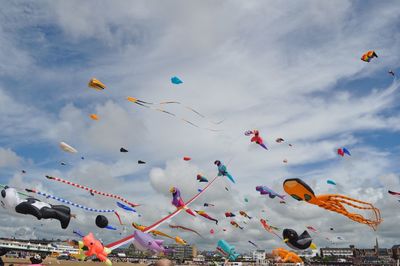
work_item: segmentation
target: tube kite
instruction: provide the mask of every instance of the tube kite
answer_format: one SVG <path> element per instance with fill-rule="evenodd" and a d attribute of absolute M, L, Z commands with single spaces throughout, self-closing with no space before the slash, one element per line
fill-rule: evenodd
<path fill-rule="evenodd" d="M 136 207 L 141 205 L 134 203 L 133 203 L 127 200 L 120 196 L 109 193 L 98 191 L 94 189 L 78 184 L 72 182 L 56 177 L 46 175 L 46 177 L 47 179 L 56 181 L 70 185 L 78 188 L 83 189 L 90 192 L 91 193 L 101 195 L 107 197 L 114 198 L 123 202 L 126 203 L 132 207 Z"/>
<path fill-rule="evenodd" d="M 62 150 L 66 152 L 73 153 L 77 153 L 78 151 L 76 149 L 64 142 L 60 142 L 59 145 Z"/>
<path fill-rule="evenodd" d="M 239 225 L 236 221 L 230 221 L 230 224 L 235 227 L 238 228 L 240 228 L 241 230 L 245 229 Z"/>
<path fill-rule="evenodd" d="M 221 163 L 221 161 L 217 160 L 213 163 L 218 167 L 218 176 L 225 176 L 233 183 L 235 183 L 235 181 L 233 177 L 231 175 L 227 170 L 226 166 Z"/>
<path fill-rule="evenodd" d="M 93 88 L 93 89 L 98 90 L 100 91 L 105 89 L 106 87 L 102 82 L 95 78 L 93 78 L 89 81 L 88 86 L 88 87 Z"/>
<path fill-rule="evenodd" d="M 239 213 L 240 215 L 249 219 L 252 219 L 252 217 L 251 217 L 244 211 L 239 211 Z"/>
<path fill-rule="evenodd" d="M 203 176 L 199 174 L 197 176 L 197 180 L 200 182 L 208 182 L 208 179 Z"/>
<path fill-rule="evenodd" d="M 181 79 L 176 76 L 175 76 L 171 78 L 171 83 L 172 83 L 176 85 L 182 84 L 183 82 Z"/>
<path fill-rule="evenodd" d="M 333 194 L 323 195 L 315 195 L 312 189 L 308 185 L 298 178 L 288 179 L 284 181 L 283 186 L 284 190 L 295 199 L 299 201 L 305 201 L 311 204 L 313 204 L 330 211 L 336 212 L 343 215 L 356 222 L 368 225 L 375 231 L 379 225 L 382 221 L 380 214 L 380 210 L 374 207 L 371 203 L 365 202 L 340 195 Z M 350 212 L 346 210 L 345 205 L 358 209 L 371 211 L 373 215 L 373 219 L 368 219 L 359 214 Z"/>
<path fill-rule="evenodd" d="M 172 192 L 173 199 L 171 203 L 178 209 L 185 209 L 185 211 L 189 214 L 193 216 L 195 216 L 195 215 L 192 210 L 187 207 L 184 202 L 182 198 L 181 197 L 180 191 L 179 189 L 175 187 L 171 187 L 170 190 L 171 194 Z"/>
<path fill-rule="evenodd" d="M 255 135 L 251 138 L 251 142 L 254 142 L 259 145 L 263 148 L 267 150 L 268 150 L 268 149 L 264 143 L 262 138 L 260 137 L 259 132 L 258 130 L 249 130 L 245 132 L 245 135 L 248 136 Z"/>
<path fill-rule="evenodd" d="M 269 225 L 266 221 L 265 219 L 260 219 L 260 221 L 265 230 L 270 233 L 275 235 L 276 236 L 280 239 L 282 240 L 282 238 L 274 231 L 274 227 Z"/>
<path fill-rule="evenodd" d="M 196 234 L 201 237 L 203 236 L 196 231 L 196 230 L 186 227 L 179 225 L 169 225 L 170 228 L 179 229 L 192 232 Z"/>
<path fill-rule="evenodd" d="M 214 218 L 209 215 L 204 211 L 200 210 L 200 211 L 195 210 L 195 212 L 199 214 L 201 216 L 212 221 L 216 222 L 217 226 L 218 224 L 218 220 Z"/>

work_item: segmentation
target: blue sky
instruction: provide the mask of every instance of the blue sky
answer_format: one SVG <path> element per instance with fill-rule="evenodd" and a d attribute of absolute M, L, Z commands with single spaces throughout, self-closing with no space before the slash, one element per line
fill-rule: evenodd
<path fill-rule="evenodd" d="M 251 240 L 268 249 L 282 245 L 263 231 L 258 221 L 251 221 L 243 233 L 238 234 L 223 216 L 223 211 L 245 209 L 256 217 L 270 219 L 274 225 L 302 230 L 307 224 L 322 230 L 334 226 L 337 234 L 359 246 L 371 246 L 376 235 L 368 228 L 340 216 L 289 199 L 287 206 L 257 196 L 254 186 L 267 185 L 282 193 L 282 183 L 285 178 L 302 177 L 319 193 L 338 193 L 374 203 L 382 210 L 384 221 L 376 234 L 386 246 L 397 244 L 398 201 L 386 193 L 387 188 L 400 190 L 397 161 L 399 153 L 399 128 L 398 81 L 386 72 L 391 69 L 398 73 L 400 35 L 398 31 L 400 6 L 396 1 L 342 1 L 333 3 L 317 1 L 236 1 L 226 2 L 204 1 L 193 2 L 173 1 L 166 3 L 158 1 L 95 1 L 33 2 L 4 2 L 6 13 L 0 13 L 0 124 L 0 182 L 22 188 L 29 186 L 93 207 L 114 206 L 115 202 L 105 199 L 94 200 L 75 189 L 46 181 L 45 175 L 50 174 L 125 196 L 145 205 L 140 210 L 142 217 L 124 215 L 125 220 L 151 223 L 170 210 L 168 187 L 179 184 L 186 199 L 200 188 L 194 178 L 200 172 L 209 177 L 217 173 L 213 161 L 218 158 L 226 163 L 239 182 L 226 194 L 222 180 L 202 201 L 216 201 L 217 208 L 206 210 L 223 221 L 213 237 L 207 233 L 213 225 L 203 220 L 182 215 L 172 222 L 191 226 L 209 236 L 201 240 L 183 232 L 182 237 L 202 248 L 212 248 L 220 237 L 234 243 L 241 252 L 250 249 L 246 240 Z M 68 230 L 61 230 L 56 223 L 8 213 L 4 210 L 0 214 L 0 222 L 4 229 L 3 236 L 10 236 L 22 228 L 37 237 L 47 237 L 56 234 L 62 237 L 72 237 L 72 227 L 94 232 L 106 242 L 117 239 L 121 235 L 94 228 L 95 215 L 77 211 L 78 217 Z M 217 133 L 195 128 L 162 114 L 133 105 L 126 100 L 127 95 L 148 101 L 177 100 L 200 111 L 213 121 L 225 119 Z M 271 150 L 265 151 L 251 144 L 243 131 L 258 128 Z M 180 116 L 194 120 L 203 127 L 210 126 L 207 120 L 192 115 L 183 108 L 170 107 Z M 95 76 L 107 85 L 107 89 L 100 92 L 87 88 L 87 81 Z M 58 148 L 59 141 L 65 141 L 79 150 L 77 155 L 66 154 Z M 375 49 L 379 57 L 368 63 L 359 60 L 363 52 Z M 338 158 L 334 151 L 344 145 L 352 151 L 352 158 Z M 184 80 L 183 85 L 173 86 L 168 79 L 176 75 Z M 293 148 L 274 142 L 279 136 L 294 144 Z M 326 179 L 334 179 L 339 185 L 335 187 L 326 186 Z M 92 112 L 100 115 L 100 121 L 93 121 L 88 117 Z M 46 223 L 47 227 L 33 230 L 34 224 Z M 183 156 L 190 156 L 194 159 L 189 163 L 181 161 Z M 127 154 L 118 153 L 121 146 L 130 150 Z M 317 238 L 318 247 L 330 244 Z M 247 206 L 242 200 L 245 195 L 251 199 Z M 145 160 L 147 165 L 137 165 L 136 160 Z M 127 227 L 121 234 L 129 233 L 132 228 Z M 20 169 L 25 169 L 28 173 L 21 176 Z M 61 161 L 67 162 L 69 166 L 60 166 Z M 350 244 L 347 240 L 337 244 L 344 245 Z M 267 214 L 259 212 L 265 207 Z"/>

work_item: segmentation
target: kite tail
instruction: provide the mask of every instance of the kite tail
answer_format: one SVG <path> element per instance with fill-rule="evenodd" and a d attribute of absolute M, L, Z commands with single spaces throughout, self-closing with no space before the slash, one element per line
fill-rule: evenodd
<path fill-rule="evenodd" d="M 115 211 L 114 212 L 117 217 L 119 221 L 120 225 L 123 225 L 122 221 L 119 214 Z"/>
<path fill-rule="evenodd" d="M 235 181 L 233 177 L 228 173 L 226 173 L 225 176 L 229 179 L 230 179 L 232 183 L 235 183 Z"/>
<path fill-rule="evenodd" d="M 195 217 L 196 216 L 191 209 L 186 209 L 185 211 L 189 214 Z"/>
<path fill-rule="evenodd" d="M 267 150 L 268 150 L 268 149 L 264 143 L 259 143 L 260 146 Z"/>
<path fill-rule="evenodd" d="M 374 230 L 376 230 L 378 226 L 382 221 L 379 209 L 375 208 L 372 204 L 354 199 L 345 196 L 337 195 L 329 195 L 324 197 L 325 199 L 322 200 L 318 197 L 316 197 L 320 200 L 317 205 L 325 209 L 339 213 L 349 218 L 350 219 L 359 223 L 365 224 L 369 226 Z M 342 205 L 345 204 L 351 207 L 363 210 L 371 210 L 374 214 L 374 219 L 368 219 L 359 214 L 351 213 Z M 353 204 L 353 202 L 368 206 L 365 207 Z"/>

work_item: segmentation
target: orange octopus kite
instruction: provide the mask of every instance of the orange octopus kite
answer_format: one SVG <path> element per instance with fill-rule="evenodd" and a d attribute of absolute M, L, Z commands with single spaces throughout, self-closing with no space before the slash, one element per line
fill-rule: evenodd
<path fill-rule="evenodd" d="M 380 210 L 374 207 L 371 203 L 365 202 L 347 197 L 342 195 L 333 194 L 323 195 L 315 195 L 312 189 L 305 183 L 301 180 L 297 178 L 293 179 L 288 179 L 284 181 L 283 186 L 285 192 L 292 196 L 295 200 L 301 201 L 305 200 L 307 202 L 318 206 L 325 209 L 339 213 L 346 216 L 352 220 L 370 226 L 374 230 L 376 230 L 378 226 L 382 221 L 380 214 Z M 346 209 L 344 205 L 363 210 L 369 210 L 373 212 L 374 219 L 368 219 L 359 214 L 350 212 Z"/>

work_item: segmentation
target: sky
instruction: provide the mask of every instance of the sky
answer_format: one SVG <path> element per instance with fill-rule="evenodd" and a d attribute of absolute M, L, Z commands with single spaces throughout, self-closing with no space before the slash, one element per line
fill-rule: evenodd
<path fill-rule="evenodd" d="M 317 228 L 321 235 L 313 234 L 316 246 L 343 246 L 372 247 L 377 236 L 381 246 L 390 247 L 398 242 L 400 235 L 398 228 L 400 205 L 397 198 L 388 194 L 387 190 L 400 191 L 399 167 L 400 143 L 398 136 L 400 128 L 399 81 L 387 71 L 400 72 L 398 48 L 400 44 L 400 4 L 396 1 L 300 1 L 2 1 L 0 13 L 0 138 L 0 183 L 20 189 L 33 188 L 94 208 L 117 208 L 114 200 L 88 194 L 71 186 L 47 180 L 45 175 L 53 175 L 100 190 L 120 195 L 140 204 L 137 215 L 119 210 L 126 226 L 120 226 L 114 215 L 107 215 L 111 224 L 118 227 L 117 232 L 97 228 L 94 222 L 96 214 L 71 207 L 77 216 L 66 230 L 61 229 L 58 221 L 42 220 L 1 209 L 0 217 L 1 237 L 73 238 L 72 229 L 93 233 L 106 244 L 133 232 L 132 221 L 148 225 L 172 212 L 170 186 L 178 186 L 187 200 L 205 185 L 195 181 L 199 172 L 210 180 L 218 173 L 213 161 L 221 160 L 237 181 L 234 185 L 222 178 L 192 205 L 194 210 L 203 210 L 219 220 L 219 224 L 183 213 L 169 222 L 197 229 L 203 237 L 186 232 L 174 231 L 165 224 L 159 229 L 179 236 L 202 249 L 214 250 L 218 239 L 224 239 L 235 246 L 240 253 L 252 249 L 248 239 L 267 251 L 285 244 L 264 230 L 258 219 L 263 218 L 279 228 L 292 228 L 301 233 L 307 225 Z M 287 197 L 287 205 L 257 194 L 254 186 L 265 185 L 283 194 L 283 181 L 288 178 L 300 178 L 311 186 L 316 194 L 341 194 L 372 203 L 381 210 L 383 221 L 376 232 L 339 214 Z M 126 101 L 128 95 L 148 102 L 177 101 L 183 103 L 162 107 L 176 114 L 176 118 Z M 245 229 L 235 229 L 224 216 L 225 211 L 238 212 L 243 209 L 254 218 L 234 217 Z M 269 151 L 250 142 L 244 131 L 259 129 Z M 87 83 L 94 76 L 108 86 L 100 92 L 87 87 Z M 361 54 L 374 49 L 379 56 L 368 63 L 360 60 Z M 62 140 L 79 150 L 77 154 L 66 153 L 58 147 Z M 353 155 L 341 158 L 335 152 L 340 147 L 347 147 Z M 172 76 L 179 76 L 185 83 L 176 86 L 169 81 Z M 205 115 L 203 119 L 184 107 L 191 107 Z M 184 123 L 180 117 L 195 122 L 200 128 Z M 97 122 L 88 118 L 93 112 L 101 118 Z M 203 202 L 214 203 L 215 207 L 203 208 Z M 327 185 L 327 179 L 335 180 L 337 186 Z M 333 244 L 325 240 L 325 235 L 335 240 Z M 286 139 L 280 144 L 274 141 L 279 137 Z M 127 148 L 128 153 L 119 153 L 121 147 Z M 37 197 L 54 205 L 58 202 Z M 192 161 L 183 161 L 183 156 L 190 156 Z M 139 166 L 137 160 L 147 161 Z"/>

